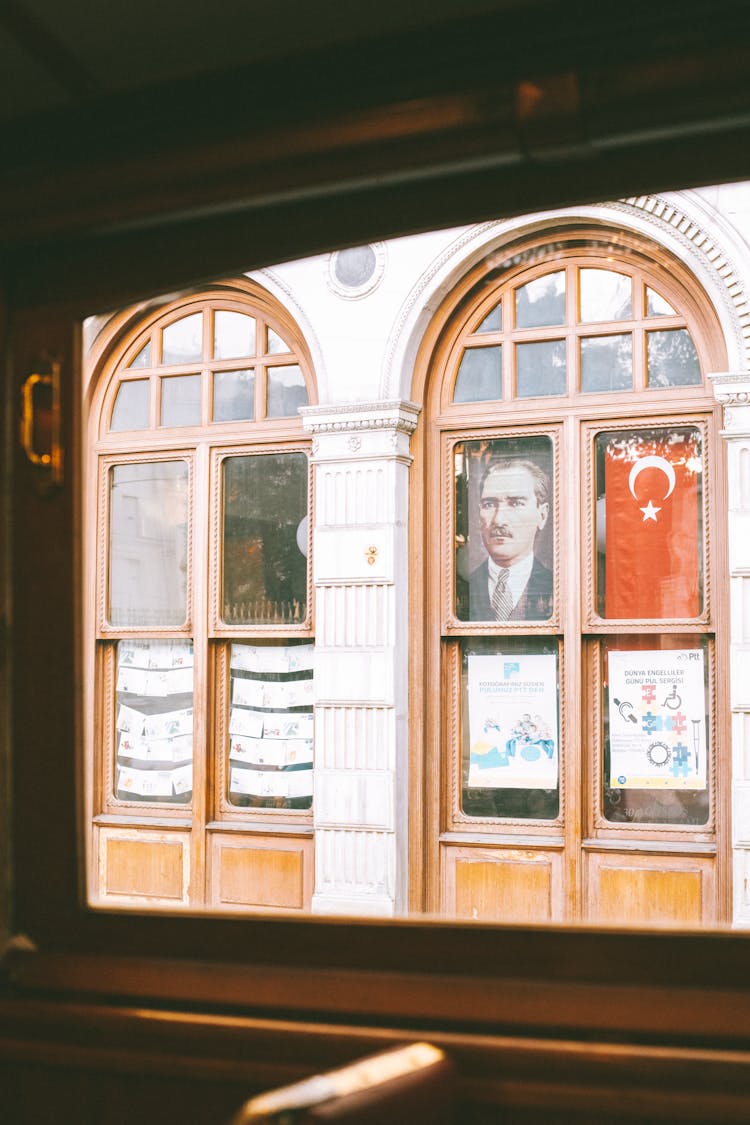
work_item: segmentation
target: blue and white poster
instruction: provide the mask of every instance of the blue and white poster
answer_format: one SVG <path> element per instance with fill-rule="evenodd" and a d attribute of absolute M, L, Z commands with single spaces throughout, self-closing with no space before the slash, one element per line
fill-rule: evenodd
<path fill-rule="evenodd" d="M 514 655 L 468 655 L 468 691 L 470 742 L 469 787 L 494 788 L 555 789 L 558 781 L 559 760 L 557 662 L 554 654 Z"/>
<path fill-rule="evenodd" d="M 707 784 L 707 755 L 704 682 L 704 655 L 701 649 L 692 648 L 683 650 L 631 651 L 609 651 L 608 658 L 610 767 L 608 782 L 610 788 L 677 789 L 704 790 Z"/>

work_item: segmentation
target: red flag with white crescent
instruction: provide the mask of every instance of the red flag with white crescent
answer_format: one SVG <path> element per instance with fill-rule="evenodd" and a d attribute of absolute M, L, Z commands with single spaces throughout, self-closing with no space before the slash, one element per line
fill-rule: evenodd
<path fill-rule="evenodd" d="M 605 617 L 626 619 L 665 619 L 697 616 L 701 610 L 701 538 L 699 518 L 699 490 L 702 466 L 699 431 L 682 429 L 678 431 L 622 432 L 599 435 L 599 442 L 604 441 L 605 530 Z"/>

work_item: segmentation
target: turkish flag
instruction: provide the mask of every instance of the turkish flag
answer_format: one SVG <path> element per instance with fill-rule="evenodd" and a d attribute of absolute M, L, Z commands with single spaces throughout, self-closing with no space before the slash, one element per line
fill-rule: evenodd
<path fill-rule="evenodd" d="M 605 534 L 605 614 L 607 618 L 655 620 L 698 616 L 701 609 L 701 540 L 699 518 L 699 488 L 702 465 L 698 431 L 684 429 L 679 431 L 623 432 L 599 435 L 599 442 L 604 442 Z"/>

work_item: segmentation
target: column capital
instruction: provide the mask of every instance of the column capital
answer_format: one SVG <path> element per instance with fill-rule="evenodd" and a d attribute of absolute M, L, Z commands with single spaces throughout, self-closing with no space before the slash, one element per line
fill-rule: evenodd
<path fill-rule="evenodd" d="M 739 371 L 709 373 L 708 378 L 712 385 L 716 401 L 723 406 L 724 422 L 723 436 L 730 438 L 744 438 L 750 435 L 750 371 L 743 370 Z"/>
<path fill-rule="evenodd" d="M 421 406 L 405 400 L 374 401 L 312 406 L 299 408 L 305 430 L 313 434 L 334 433 L 347 433 L 374 430 L 395 430 L 411 435 L 416 427 Z"/>
<path fill-rule="evenodd" d="M 378 458 L 397 459 L 409 463 L 409 442 L 417 423 L 420 407 L 407 401 L 395 400 L 307 407 L 300 410 L 305 430 L 313 435 L 313 460 L 338 462 Z"/>

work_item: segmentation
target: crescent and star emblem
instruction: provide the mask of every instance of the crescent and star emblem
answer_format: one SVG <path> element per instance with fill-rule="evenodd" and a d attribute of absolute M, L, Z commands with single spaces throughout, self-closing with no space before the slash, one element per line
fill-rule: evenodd
<path fill-rule="evenodd" d="M 635 485 L 640 472 L 648 468 L 655 468 L 664 473 L 667 481 L 668 487 L 663 499 L 667 499 L 674 489 L 676 481 L 674 468 L 671 463 L 661 456 L 650 455 L 638 459 L 631 469 L 629 476 L 629 489 L 634 499 L 638 500 L 635 490 Z M 662 508 L 654 506 L 653 502 L 649 500 L 647 506 L 640 508 L 643 514 L 643 521 L 652 520 L 657 523 L 657 514 Z"/>

